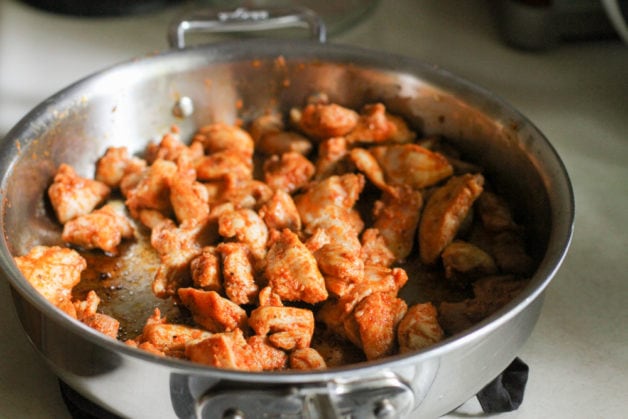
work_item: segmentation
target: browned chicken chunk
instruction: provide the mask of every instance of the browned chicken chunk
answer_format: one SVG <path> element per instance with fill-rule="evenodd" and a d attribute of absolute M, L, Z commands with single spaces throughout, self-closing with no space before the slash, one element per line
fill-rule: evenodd
<path fill-rule="evenodd" d="M 84 249 L 100 249 L 110 254 L 118 254 L 118 246 L 123 240 L 132 238 L 134 234 L 134 229 L 130 222 L 123 214 L 119 213 L 110 205 L 106 205 L 101 208 L 95 210 L 88 214 L 79 216 L 67 222 L 64 226 L 62 234 L 62 239 L 66 242 Z"/>
<path fill-rule="evenodd" d="M 446 246 L 453 241 L 461 224 L 467 215 L 473 203 L 483 190 L 484 179 L 482 175 L 465 174 L 461 176 L 451 178 L 445 185 L 437 189 L 430 197 L 424 209 L 419 228 L 419 248 L 421 261 L 426 264 L 431 264 L 435 263 Z"/>
<path fill-rule="evenodd" d="M 52 184 L 48 189 L 48 195 L 53 208 L 59 222 L 64 224 L 68 221 L 81 215 L 85 215 L 89 213 L 106 199 L 110 193 L 110 188 L 102 182 L 81 177 L 75 171 L 70 165 L 65 164 L 61 164 L 55 176 Z"/>

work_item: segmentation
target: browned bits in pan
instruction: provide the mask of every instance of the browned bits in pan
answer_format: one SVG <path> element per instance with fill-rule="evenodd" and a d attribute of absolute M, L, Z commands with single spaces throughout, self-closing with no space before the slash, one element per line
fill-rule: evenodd
<path fill-rule="evenodd" d="M 146 147 L 143 156 L 131 156 L 124 147 L 110 147 L 95 164 L 95 180 L 80 177 L 67 164 L 61 164 L 47 195 L 64 233 L 59 238 L 72 248 L 38 246 L 15 261 L 26 278 L 47 300 L 86 325 L 114 338 L 119 334 L 119 320 L 102 313 L 102 305 L 116 305 L 115 297 L 100 301 L 97 287 L 79 296 L 72 293 L 84 272 L 97 268 L 86 264 L 97 254 L 112 261 L 124 256 L 130 247 L 145 242 L 158 261 L 157 269 L 148 271 L 155 302 L 172 300 L 181 316 L 171 322 L 156 308 L 142 315 L 146 322 L 124 343 L 161 356 L 181 358 L 215 367 L 252 371 L 321 369 L 420 351 L 490 315 L 520 292 L 535 265 L 526 251 L 525 229 L 515 221 L 514 210 L 492 187 L 489 176 L 475 162 L 469 162 L 440 137 L 422 138 L 404 119 L 389 112 L 383 103 L 369 103 L 356 110 L 333 102 L 322 92 L 285 115 L 275 111 L 263 113 L 245 127 L 216 122 L 200 127 L 187 143 L 174 128 Z M 123 312 L 118 319 L 125 325 L 128 321 Z M 102 281 L 116 280 L 107 272 Z M 149 269 L 138 262 L 136 269 Z"/>

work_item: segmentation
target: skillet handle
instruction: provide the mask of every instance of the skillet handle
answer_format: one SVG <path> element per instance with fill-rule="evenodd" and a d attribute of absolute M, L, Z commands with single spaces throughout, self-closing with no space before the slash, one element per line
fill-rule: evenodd
<path fill-rule="evenodd" d="M 339 380 L 315 385 L 264 387 L 234 388 L 208 391 L 196 403 L 195 419 L 223 418 L 236 419 L 247 419 L 261 417 L 283 419 L 335 419 L 346 418 L 377 419 L 388 419 L 405 417 L 414 406 L 415 398 L 411 387 L 394 374 L 386 376 L 374 377 L 369 379 Z"/>
<path fill-rule="evenodd" d="M 172 48 L 182 49 L 186 47 L 185 36 L 189 33 L 212 33 L 245 32 L 278 29 L 290 27 L 308 27 L 311 37 L 321 43 L 326 43 L 326 27 L 320 16 L 308 8 L 247 8 L 241 7 L 231 11 L 220 11 L 212 9 L 199 10 L 187 15 L 183 15 L 177 18 L 171 23 L 168 33 L 168 41 Z"/>

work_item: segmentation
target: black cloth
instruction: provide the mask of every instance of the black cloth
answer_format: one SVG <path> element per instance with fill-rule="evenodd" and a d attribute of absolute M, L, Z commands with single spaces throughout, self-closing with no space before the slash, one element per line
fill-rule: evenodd
<path fill-rule="evenodd" d="M 485 413 L 499 413 L 512 411 L 518 409 L 522 402 L 528 377 L 529 368 L 527 364 L 517 357 L 502 373 L 480 391 L 476 396 L 482 408 Z"/>

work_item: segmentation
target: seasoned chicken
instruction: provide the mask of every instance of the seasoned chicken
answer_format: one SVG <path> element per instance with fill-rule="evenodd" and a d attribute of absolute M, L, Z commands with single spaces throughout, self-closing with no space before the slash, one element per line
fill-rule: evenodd
<path fill-rule="evenodd" d="M 354 286 L 362 281 L 364 276 L 364 262 L 361 256 L 361 245 L 356 231 L 349 226 L 335 226 L 325 229 L 326 233 L 333 239 L 313 253 L 315 257 L 321 272 L 324 276 L 327 290 L 332 294 L 339 297 L 350 293 Z"/>
<path fill-rule="evenodd" d="M 217 250 L 222 258 L 223 274 L 223 286 L 225 293 L 230 300 L 237 304 L 251 304 L 256 300 L 260 289 L 255 279 L 254 267 L 251 253 L 247 245 L 242 243 L 229 242 L 223 242 L 217 246 Z"/>
<path fill-rule="evenodd" d="M 85 300 L 81 301 L 75 301 L 74 306 L 76 311 L 77 319 L 86 325 L 99 332 L 114 339 L 117 338 L 120 325 L 119 321 L 108 315 L 96 312 L 99 304 L 100 304 L 100 299 L 94 290 L 90 290 L 87 295 Z"/>
<path fill-rule="evenodd" d="M 312 254 L 300 240 L 297 235 L 285 228 L 271 246 L 267 254 L 264 274 L 271 289 L 284 301 L 302 301 L 313 304 L 327 299 L 328 293 L 325 287 L 325 280 L 319 270 L 316 260 Z"/>
<path fill-rule="evenodd" d="M 388 267 L 395 261 L 396 257 L 386 243 L 386 241 L 378 229 L 374 228 L 368 228 L 363 231 L 361 237 L 361 242 L 360 257 L 364 262 L 365 265 L 376 265 Z"/>
<path fill-rule="evenodd" d="M 267 286 L 261 289 L 258 296 L 258 306 L 274 306 L 279 307 L 284 306 L 279 295 L 274 292 L 271 287 Z"/>
<path fill-rule="evenodd" d="M 177 227 L 171 219 L 167 219 L 153 227 L 151 234 L 151 245 L 158 253 L 161 263 L 155 275 L 152 286 L 153 293 L 160 298 L 164 298 L 175 295 L 178 288 L 191 282 L 190 262 L 196 257 L 200 255 L 205 245 L 214 241 L 213 234 L 210 223 L 200 224 L 194 223 L 190 224 L 184 223 Z"/>
<path fill-rule="evenodd" d="M 332 103 L 328 104 L 312 103 L 306 106 L 302 109 L 293 108 L 290 112 L 291 121 L 296 127 L 307 135 L 316 139 L 326 139 L 332 137 L 342 136 L 349 133 L 355 128 L 359 117 L 357 113 L 351 109 Z"/>
<path fill-rule="evenodd" d="M 295 152 L 306 156 L 312 149 L 312 144 L 307 138 L 296 132 L 292 131 L 286 131 L 281 115 L 274 113 L 273 114 L 263 115 L 253 120 L 249 128 L 249 131 L 255 143 L 255 150 L 268 155 L 278 155 L 289 152 Z"/>
<path fill-rule="evenodd" d="M 359 302 L 350 316 L 344 321 L 345 332 L 349 340 L 364 351 L 367 360 L 375 360 L 394 353 L 396 346 L 397 327 L 407 310 L 406 302 L 388 293 L 377 292 L 366 297 Z"/>
<path fill-rule="evenodd" d="M 62 234 L 62 239 L 66 242 L 84 249 L 100 249 L 107 253 L 114 255 L 118 253 L 118 246 L 123 239 L 129 239 L 134 237 L 134 229 L 130 222 L 124 215 L 117 212 L 112 206 L 108 204 L 85 215 L 79 216 L 67 222 L 64 226 Z"/>
<path fill-rule="evenodd" d="M 110 193 L 110 188 L 103 182 L 80 177 L 70 165 L 62 164 L 59 167 L 52 184 L 48 189 L 48 195 L 54 211 L 57 217 L 58 221 L 62 224 L 81 215 L 85 215 L 89 213 L 106 199 Z"/>
<path fill-rule="evenodd" d="M 257 308 L 252 311 L 249 317 L 249 325 L 255 332 L 255 334 L 262 336 L 268 336 L 268 341 L 275 347 L 286 350 L 290 350 L 309 347 L 314 330 L 315 323 L 313 314 L 311 310 L 293 307 L 262 306 Z"/>
<path fill-rule="evenodd" d="M 340 175 L 345 173 L 347 164 L 345 162 L 345 158 L 348 154 L 347 140 L 343 137 L 332 137 L 320 142 L 318 149 L 318 156 L 315 165 L 316 171 L 314 177 L 315 180 L 321 180 L 334 175 Z"/>
<path fill-rule="evenodd" d="M 251 156 L 236 149 L 226 149 L 205 156 L 199 160 L 195 168 L 197 173 L 198 180 L 203 181 L 210 181 L 223 180 L 229 176 L 233 176 L 239 180 L 244 180 L 251 179 L 253 175 L 253 164 Z"/>
<path fill-rule="evenodd" d="M 203 340 L 197 341 L 186 346 L 185 350 L 185 354 L 188 359 L 194 362 L 219 368 L 248 371 L 262 371 L 262 366 L 258 360 L 255 351 L 246 341 L 241 330 L 237 329 L 231 332 L 216 333 Z"/>
<path fill-rule="evenodd" d="M 444 248 L 455 238 L 459 228 L 471 208 L 473 203 L 483 190 L 484 179 L 482 175 L 475 175 L 468 174 L 451 178 L 444 186 L 437 189 L 430 197 L 425 207 L 420 223 L 418 239 L 421 261 L 426 264 L 435 264 Z"/>
<path fill-rule="evenodd" d="M 403 119 L 393 116 L 386 112 L 385 104 L 380 103 L 365 105 L 361 112 L 357 123 L 353 130 L 347 134 L 347 140 L 351 143 L 374 143 L 391 142 L 402 143 L 409 142 L 415 139 L 415 133 L 410 130 Z"/>
<path fill-rule="evenodd" d="M 85 260 L 76 250 L 54 246 L 50 247 L 42 246 L 35 246 L 25 255 L 14 258 L 17 266 L 26 279 L 44 298 L 70 315 L 76 317 L 75 309 L 71 302 L 72 288 L 80 282 L 82 271 L 88 266 Z"/>
<path fill-rule="evenodd" d="M 360 172 L 364 173 L 369 180 L 378 188 L 383 191 L 386 191 L 390 193 L 394 193 L 394 190 L 387 185 L 383 171 L 375 158 L 368 150 L 361 148 L 353 148 L 349 153 L 349 158 Z"/>
<path fill-rule="evenodd" d="M 364 271 L 364 280 L 353 287 L 350 292 L 337 299 L 328 299 L 317 312 L 317 321 L 324 323 L 328 329 L 340 336 L 347 337 L 344 327 L 344 322 L 352 313 L 357 304 L 370 295 L 374 293 L 384 293 L 395 296 L 408 280 L 407 273 L 401 268 L 387 268 L 382 266 L 366 265 Z"/>
<path fill-rule="evenodd" d="M 274 191 L 267 185 L 263 182 L 251 179 L 239 179 L 235 176 L 227 175 L 223 181 L 204 183 L 208 190 L 210 205 L 212 209 L 221 204 L 227 203 L 231 203 L 234 208 L 244 208 L 257 209 L 271 198 Z"/>
<path fill-rule="evenodd" d="M 154 163 L 141 173 L 135 186 L 126 193 L 126 205 L 130 212 L 133 218 L 138 218 L 141 209 L 149 209 L 156 210 L 167 216 L 169 215 L 172 210 L 170 198 L 170 186 L 172 178 L 177 174 L 177 167 L 175 163 L 167 160 L 158 159 Z"/>
<path fill-rule="evenodd" d="M 433 152 L 416 144 L 401 144 L 399 145 L 379 146 L 371 148 L 370 151 L 377 160 L 385 174 L 386 182 L 391 185 L 405 184 L 415 189 L 419 189 L 431 186 L 449 177 L 453 174 L 453 169 L 445 157 L 438 153 Z"/>
<path fill-rule="evenodd" d="M 145 150 L 144 156 L 149 165 L 153 164 L 158 160 L 165 160 L 175 162 L 180 157 L 182 153 L 185 153 L 188 148 L 183 142 L 181 142 L 176 134 L 170 132 L 163 135 L 159 143 L 157 144 L 153 142 L 148 144 Z M 200 158 L 200 155 L 196 156 Z"/>
<path fill-rule="evenodd" d="M 193 285 L 198 288 L 208 291 L 215 291 L 220 292 L 223 290 L 222 283 L 222 271 L 220 261 L 220 256 L 214 246 L 206 246 L 202 248 L 201 253 L 190 261 L 190 266 Z"/>
<path fill-rule="evenodd" d="M 314 349 L 315 348 L 307 348 L 295 349 L 290 355 L 289 360 L 289 365 L 291 369 L 302 370 L 306 370 L 323 369 L 327 367 L 325 361 L 319 352 Z"/>
<path fill-rule="evenodd" d="M 254 211 L 250 209 L 245 208 L 226 212 L 218 216 L 218 231 L 221 236 L 225 238 L 234 238 L 239 242 L 245 244 L 249 249 L 256 261 L 260 261 L 264 259 L 266 252 L 266 245 L 268 241 L 268 228 L 260 216 Z"/>
<path fill-rule="evenodd" d="M 179 168 L 177 175 L 173 176 L 170 183 L 170 201 L 175 215 L 178 222 L 182 222 L 185 220 L 190 220 L 194 222 L 201 222 L 207 218 L 209 214 L 209 194 L 207 188 L 201 183 L 196 180 L 196 173 L 194 169 L 188 170 L 182 170 Z"/>
<path fill-rule="evenodd" d="M 111 188 L 118 188 L 125 174 L 142 170 L 146 167 L 146 161 L 139 158 L 130 156 L 126 147 L 109 147 L 101 158 L 97 161 L 95 177 L 96 180 L 104 183 Z"/>
<path fill-rule="evenodd" d="M 476 207 L 478 215 L 485 229 L 489 231 L 496 232 L 507 230 L 516 230 L 519 228 L 514 221 L 510 208 L 503 198 L 488 190 L 485 190 L 478 198 Z"/>
<path fill-rule="evenodd" d="M 191 311 L 194 322 L 211 332 L 217 333 L 219 332 L 232 331 L 239 328 L 244 330 L 247 324 L 247 316 L 246 311 L 237 304 L 227 299 L 222 297 L 216 291 L 204 291 L 191 288 L 178 288 L 178 295 L 183 305 Z"/>
<path fill-rule="evenodd" d="M 397 334 L 400 353 L 406 353 L 428 347 L 440 341 L 444 338 L 444 333 L 438 321 L 438 314 L 436 309 L 431 303 L 415 304 L 410 307 L 398 325 Z"/>
<path fill-rule="evenodd" d="M 439 306 L 438 310 L 439 316 L 438 320 L 445 332 L 450 335 L 460 332 L 468 328 L 492 314 L 498 310 L 520 293 L 527 284 L 527 281 L 517 279 L 509 275 L 499 275 L 495 276 L 490 276 L 477 280 L 473 284 L 474 297 L 458 302 L 442 302 Z"/>
<path fill-rule="evenodd" d="M 265 183 L 275 190 L 283 190 L 290 194 L 296 192 L 308 183 L 314 174 L 315 168 L 313 164 L 307 158 L 300 154 L 295 152 L 290 152 L 279 155 L 274 155 L 265 160 L 263 167 Z"/>
<path fill-rule="evenodd" d="M 261 370 L 266 371 L 275 371 L 285 369 L 288 363 L 288 354 L 284 351 L 273 346 L 269 341 L 268 337 L 264 336 L 253 335 L 246 340 L 251 349 L 255 360 L 260 366 Z"/>
<path fill-rule="evenodd" d="M 418 191 L 406 185 L 396 186 L 391 192 L 384 192 L 381 199 L 375 203 L 374 212 L 375 221 L 373 225 L 380 233 L 389 249 L 392 251 L 397 261 L 402 261 L 411 253 L 415 240 L 416 232 L 423 204 L 422 194 Z"/>
<path fill-rule="evenodd" d="M 259 214 L 270 231 L 275 230 L 280 231 L 286 228 L 294 232 L 301 231 L 301 219 L 292 196 L 283 190 L 275 190 L 272 197 L 259 209 Z"/>
<path fill-rule="evenodd" d="M 349 209 L 353 207 L 364 187 L 364 177 L 359 174 L 348 174 L 340 176 L 332 176 L 321 181 L 312 183 L 305 192 L 295 197 L 295 203 L 305 227 L 308 232 L 313 232 L 316 227 L 320 227 L 318 221 L 325 216 L 325 212 L 328 207 L 333 206 Z"/>
<path fill-rule="evenodd" d="M 161 316 L 160 310 L 155 308 L 154 312 L 147 320 L 141 335 L 129 342 L 130 345 L 142 347 L 142 344 L 148 343 L 151 348 L 168 356 L 180 358 L 184 357 L 186 351 L 186 347 L 194 342 L 201 341 L 212 336 L 212 333 L 204 330 L 178 324 L 173 324 L 167 323 L 167 319 Z"/>
<path fill-rule="evenodd" d="M 222 123 L 214 123 L 201 127 L 193 137 L 193 141 L 197 141 L 203 144 L 205 151 L 209 154 L 230 150 L 241 153 L 245 157 L 251 158 L 254 150 L 254 141 L 250 134 L 245 130 L 239 127 Z"/>
<path fill-rule="evenodd" d="M 491 275 L 497 273 L 497 266 L 492 256 L 480 248 L 470 243 L 459 240 L 455 240 L 450 244 L 446 246 L 442 253 L 442 259 L 445 270 L 445 275 L 448 279 L 452 280 L 461 285 L 466 285 L 472 280 L 482 276 Z"/>

